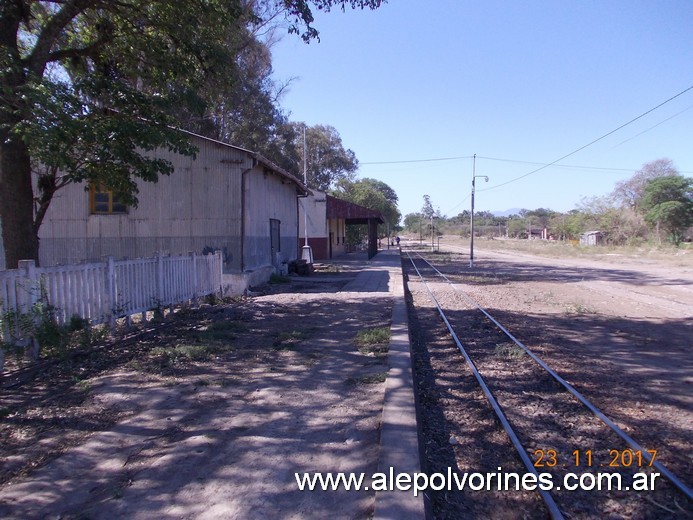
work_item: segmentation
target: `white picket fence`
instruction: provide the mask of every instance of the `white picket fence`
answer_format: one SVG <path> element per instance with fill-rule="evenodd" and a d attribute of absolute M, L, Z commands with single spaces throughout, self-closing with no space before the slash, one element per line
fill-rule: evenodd
<path fill-rule="evenodd" d="M 58 324 L 65 324 L 75 315 L 88 320 L 92 325 L 106 323 L 113 325 L 116 319 L 155 309 L 182 303 L 222 291 L 222 261 L 221 251 L 214 254 L 201 256 L 191 253 L 187 256 L 158 256 L 145 259 L 114 261 L 112 257 L 105 262 L 53 267 L 36 267 L 33 260 L 21 261 L 18 269 L 0 271 L 0 316 L 2 323 L 0 334 L 2 341 L 8 341 L 8 336 L 21 337 L 19 316 L 29 314 L 39 303 L 44 309 L 50 307 Z"/>

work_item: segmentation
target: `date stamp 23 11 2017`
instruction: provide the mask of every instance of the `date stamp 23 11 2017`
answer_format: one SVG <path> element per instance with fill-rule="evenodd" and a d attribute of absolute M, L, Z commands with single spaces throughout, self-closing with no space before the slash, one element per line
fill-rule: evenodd
<path fill-rule="evenodd" d="M 605 453 L 598 453 L 590 449 L 582 450 L 576 449 L 569 454 L 561 454 L 555 449 L 535 449 L 534 454 L 534 467 L 539 468 L 567 467 L 584 468 L 598 467 L 629 468 L 636 468 L 651 467 L 655 460 L 658 450 L 650 450 L 612 449 Z"/>

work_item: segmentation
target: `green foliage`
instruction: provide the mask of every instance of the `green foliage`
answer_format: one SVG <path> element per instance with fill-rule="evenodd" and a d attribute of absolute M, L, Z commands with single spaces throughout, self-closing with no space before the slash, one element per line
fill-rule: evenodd
<path fill-rule="evenodd" d="M 522 348 L 517 345 L 513 343 L 504 343 L 502 344 L 497 344 L 495 348 L 495 355 L 499 358 L 508 361 L 516 361 L 520 359 L 526 355 L 526 352 Z"/>
<path fill-rule="evenodd" d="M 405 231 L 411 233 L 418 233 L 420 223 L 422 222 L 420 213 L 410 213 L 406 215 L 405 214 L 403 222 Z"/>
<path fill-rule="evenodd" d="M 296 330 L 293 331 L 281 332 L 276 336 L 273 342 L 273 347 L 277 350 L 293 350 L 297 344 L 309 337 L 307 332 Z"/>
<path fill-rule="evenodd" d="M 389 327 L 379 327 L 359 331 L 353 341 L 361 353 L 381 358 L 386 356 L 389 349 L 389 344 L 391 336 L 391 332 Z"/>
<path fill-rule="evenodd" d="M 151 354 L 162 368 L 172 365 L 178 365 L 193 361 L 207 361 L 217 354 L 229 350 L 219 345 L 191 344 L 182 343 L 171 347 L 156 347 L 152 349 Z"/>
<path fill-rule="evenodd" d="M 288 134 L 293 140 L 290 147 L 285 148 L 287 152 L 294 155 L 288 157 L 294 163 L 287 169 L 303 179 L 304 163 L 303 131 L 305 130 L 307 183 L 309 187 L 321 191 L 325 191 L 342 179 L 353 180 L 358 166 L 358 161 L 353 151 L 344 147 L 340 136 L 336 129 L 331 126 L 323 125 L 307 126 L 303 123 L 288 123 L 292 131 Z"/>
<path fill-rule="evenodd" d="M 7 311 L 0 316 L 0 324 L 6 332 L 8 343 L 17 343 L 26 338 L 35 338 L 41 346 L 62 348 L 65 341 L 66 334 L 70 330 L 66 327 L 62 327 L 57 324 L 54 307 L 38 302 L 31 307 L 27 312 Z"/>
<path fill-rule="evenodd" d="M 246 324 L 232 320 L 221 320 L 213 323 L 203 331 L 196 335 L 196 339 L 204 343 L 219 343 L 228 344 L 237 338 L 238 333 L 244 332 L 247 328 Z"/>
<path fill-rule="evenodd" d="M 185 134 L 172 129 L 173 120 L 165 114 L 166 103 L 163 98 L 152 99 L 121 82 L 91 77 L 70 82 L 50 81 L 46 80 L 27 86 L 25 90 L 34 108 L 34 117 L 17 124 L 14 129 L 27 143 L 33 162 L 33 168 L 38 173 L 37 194 L 38 208 L 35 226 L 40 226 L 42 218 L 56 191 L 68 184 L 85 182 L 85 188 L 91 185 L 114 191 L 125 204 L 136 206 L 138 189 L 136 179 L 155 183 L 159 176 L 171 174 L 173 168 L 169 162 L 147 154 L 158 148 L 164 148 L 185 155 L 192 155 L 196 150 L 189 143 Z M 94 103 L 96 99 L 109 110 L 98 110 Z"/>
<path fill-rule="evenodd" d="M 644 219 L 653 226 L 659 225 L 667 231 L 672 242 L 677 245 L 683 240 L 686 229 L 693 225 L 693 178 L 687 178 L 680 176 L 667 176 L 651 180 L 645 186 L 641 203 L 641 209 L 645 212 Z"/>
<path fill-rule="evenodd" d="M 663 177 L 678 175 L 678 172 L 671 160 L 663 158 L 645 164 L 628 179 L 617 183 L 611 195 L 614 200 L 624 206 L 633 209 L 637 209 L 641 203 L 646 185 L 652 180 Z"/>
<path fill-rule="evenodd" d="M 375 179 L 367 178 L 357 180 L 351 180 L 343 179 L 337 182 L 336 188 L 331 192 L 334 196 L 373 210 L 379 211 L 383 216 L 386 223 L 388 223 L 391 231 L 395 230 L 399 222 L 401 215 L 397 207 L 398 197 L 396 193 L 390 186 L 383 182 Z"/>
<path fill-rule="evenodd" d="M 68 322 L 63 325 L 58 324 L 55 307 L 39 302 L 31 307 L 28 312 L 7 311 L 0 316 L 0 325 L 7 335 L 3 349 L 16 354 L 18 358 L 25 354 L 24 348 L 19 348 L 14 345 L 30 342 L 33 338 L 38 344 L 40 357 L 62 357 L 71 349 L 88 346 L 105 340 L 108 336 L 107 327 L 93 328 L 88 320 L 73 314 Z"/>
<path fill-rule="evenodd" d="M 385 343 L 389 342 L 391 333 L 389 327 L 380 327 L 378 328 L 368 329 L 362 330 L 358 332 L 354 341 L 357 346 L 365 346 Z"/>
<path fill-rule="evenodd" d="M 362 375 L 348 378 L 345 382 L 351 385 L 362 385 L 379 384 L 385 382 L 387 378 L 387 371 L 381 371 L 381 372 Z"/>
<path fill-rule="evenodd" d="M 211 117 L 211 131 L 236 139 L 240 133 L 250 136 L 241 144 L 268 141 L 267 150 L 281 150 L 281 138 L 271 144 L 270 133 L 280 134 L 281 119 L 271 95 L 269 52 L 256 35 L 276 24 L 275 20 L 287 20 L 290 33 L 300 34 L 306 41 L 317 38 L 312 9 L 328 11 L 334 7 L 377 8 L 382 0 L 297 0 L 275 1 L 207 0 L 203 2 L 173 2 L 166 0 L 104 2 L 100 0 L 82 0 L 78 2 L 1 2 L 0 20 L 3 36 L 0 42 L 0 149 L 0 199 L 14 202 L 0 206 L 6 261 L 11 269 L 22 258 L 38 258 L 38 229 L 56 191 L 68 183 L 88 181 L 101 184 L 131 204 L 137 204 L 137 180 L 155 182 L 159 175 L 170 173 L 171 165 L 146 153 L 161 147 L 187 154 L 195 152 L 182 136 L 172 131 L 170 126 L 204 128 L 204 124 L 191 124 Z M 241 114 L 246 123 L 229 132 L 224 127 L 236 114 L 233 107 L 245 104 L 254 108 Z M 32 186 L 31 167 L 41 167 L 37 193 Z M 352 166 L 356 164 L 352 152 L 346 156 Z M 348 173 L 356 171 L 349 166 L 341 171 Z"/>
<path fill-rule="evenodd" d="M 433 208 L 429 195 L 423 195 L 424 203 L 421 212 L 424 219 L 429 219 L 436 214 Z"/>

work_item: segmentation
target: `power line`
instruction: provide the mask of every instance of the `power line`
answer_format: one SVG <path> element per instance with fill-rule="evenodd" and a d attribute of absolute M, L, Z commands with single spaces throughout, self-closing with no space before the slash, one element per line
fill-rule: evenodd
<path fill-rule="evenodd" d="M 693 89 L 693 84 L 687 88 L 675 95 L 624 124 L 579 148 L 543 166 L 506 182 L 499 184 L 489 188 L 477 190 L 480 191 L 487 191 L 507 185 L 529 176 L 557 163 L 573 155 L 598 142 L 640 119 L 687 92 Z"/>
<path fill-rule="evenodd" d="M 626 168 L 603 167 L 595 166 L 573 165 L 548 163 L 541 162 L 491 157 L 487 156 L 477 155 L 477 159 L 518 164 L 524 164 L 542 166 L 546 167 L 553 166 L 556 168 L 605 171 L 622 172 L 634 172 L 638 170 L 636 167 Z M 459 157 L 424 159 L 413 160 L 391 161 L 369 162 L 360 162 L 359 165 L 377 165 L 400 164 L 441 161 L 467 159 L 471 159 L 473 156 L 461 156 Z M 693 173 L 693 172 L 682 171 L 679 173 Z"/>
<path fill-rule="evenodd" d="M 612 171 L 618 171 L 631 172 L 636 171 L 636 168 L 622 168 L 600 167 L 590 166 L 568 165 L 560 165 L 551 163 L 547 163 L 527 161 L 507 159 L 489 157 L 477 155 L 477 159 L 482 159 L 503 162 L 522 164 L 538 165 L 547 167 L 553 165 L 558 168 L 591 170 Z"/>
<path fill-rule="evenodd" d="M 359 165 L 380 165 L 395 164 L 416 163 L 429 162 L 446 161 L 466 159 L 471 159 L 473 156 L 458 156 L 456 157 L 433 158 L 425 159 L 404 160 L 394 161 L 387 161 L 365 162 L 359 162 Z"/>
<path fill-rule="evenodd" d="M 666 122 L 674 118 L 692 108 L 693 108 L 693 104 L 666 119 L 652 126 L 630 138 L 623 141 L 612 147 L 615 148 L 640 136 L 648 132 Z"/>

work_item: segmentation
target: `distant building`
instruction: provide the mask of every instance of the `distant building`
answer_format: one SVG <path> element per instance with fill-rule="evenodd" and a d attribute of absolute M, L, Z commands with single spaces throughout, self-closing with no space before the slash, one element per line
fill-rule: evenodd
<path fill-rule="evenodd" d="M 149 257 L 159 252 L 167 254 L 205 253 L 221 250 L 224 258 L 224 280 L 230 293 L 240 294 L 249 286 L 264 282 L 282 264 L 298 258 L 298 199 L 310 193 L 297 178 L 254 152 L 196 135 L 190 134 L 192 142 L 200 150 L 194 158 L 159 149 L 154 155 L 172 162 L 175 171 L 169 176 L 161 176 L 157 183 L 138 182 L 138 208 L 128 207 L 120 203 L 112 192 L 99 190 L 95 185 L 85 190 L 85 184 L 71 184 L 57 192 L 40 229 L 40 265 L 68 264 L 101 259 L 106 255 L 121 258 Z"/>
<path fill-rule="evenodd" d="M 580 235 L 580 245 L 591 246 L 595 246 L 601 244 L 603 237 L 603 233 L 600 231 L 588 231 Z"/>
<path fill-rule="evenodd" d="M 304 223 L 307 222 L 308 236 L 308 244 L 312 250 L 314 260 L 327 260 L 347 252 L 346 237 L 346 226 L 360 224 L 368 226 L 368 257 L 371 258 L 377 254 L 377 225 L 385 222 L 381 213 L 347 201 L 330 196 L 323 192 L 313 191 L 312 195 L 302 199 L 299 205 L 299 248 L 305 244 L 305 238 Z M 304 212 L 307 211 L 307 220 Z"/>

